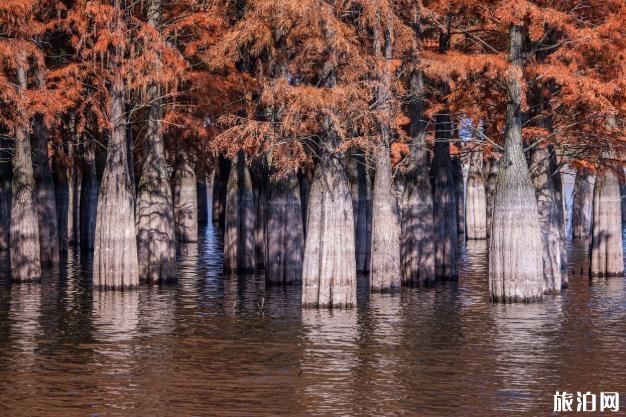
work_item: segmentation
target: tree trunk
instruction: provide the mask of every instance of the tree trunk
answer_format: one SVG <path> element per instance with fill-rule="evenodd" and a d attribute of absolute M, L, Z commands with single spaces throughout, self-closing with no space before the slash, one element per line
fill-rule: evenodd
<path fill-rule="evenodd" d="M 306 238 L 306 228 L 308 208 L 308 202 L 311 185 L 312 171 L 308 168 L 303 168 L 299 173 L 300 190 L 301 202 L 302 215 L 303 233 Z"/>
<path fill-rule="evenodd" d="M 268 187 L 268 177 L 265 166 L 261 163 L 254 163 L 251 169 L 254 196 L 256 220 L 255 229 L 255 237 L 256 269 L 264 269 L 266 260 L 266 231 L 267 225 Z"/>
<path fill-rule="evenodd" d="M 411 121 L 410 132 L 413 146 L 404 182 L 401 209 L 401 252 L 403 284 L 410 286 L 422 286 L 432 283 L 435 279 L 434 226 L 432 188 L 428 166 L 429 160 L 426 142 L 426 134 L 427 122 L 424 114 L 425 104 L 422 98 L 424 84 L 422 72 L 412 72 L 410 80 L 412 100 L 410 109 L 411 113 Z"/>
<path fill-rule="evenodd" d="M 205 226 L 208 222 L 208 195 L 207 176 L 204 170 L 198 170 L 197 174 L 197 189 L 198 211 L 198 220 L 199 226 Z"/>
<path fill-rule="evenodd" d="M 493 204 L 496 194 L 496 186 L 498 179 L 498 171 L 500 168 L 500 160 L 492 155 L 485 160 L 485 164 L 483 167 L 483 175 L 485 178 L 485 199 L 487 202 L 487 237 L 491 236 L 491 221 L 493 218 Z"/>
<path fill-rule="evenodd" d="M 451 161 L 453 178 L 455 186 L 455 194 L 457 213 L 456 215 L 457 219 L 457 232 L 464 235 L 466 226 L 465 211 L 465 185 L 462 162 L 460 156 L 454 156 Z"/>
<path fill-rule="evenodd" d="M 565 214 L 562 176 L 557 161 L 557 156 L 553 146 L 549 146 L 550 160 L 550 171 L 553 179 L 554 187 L 554 192 L 558 213 L 557 217 L 560 242 L 561 270 L 567 270 L 568 261 L 567 258 L 567 231 Z M 563 274 L 563 286 L 567 288 L 568 282 L 568 278 L 567 274 Z"/>
<path fill-rule="evenodd" d="M 196 242 L 198 238 L 198 223 L 197 219 L 198 207 L 197 202 L 196 177 L 195 172 L 189 160 L 186 150 L 181 148 L 178 153 L 174 182 L 174 213 L 176 240 L 179 242 Z"/>
<path fill-rule="evenodd" d="M 621 201 L 622 223 L 626 223 L 626 182 L 621 176 L 620 179 L 620 185 Z"/>
<path fill-rule="evenodd" d="M 450 279 L 457 279 L 456 255 L 458 240 L 456 189 L 451 163 L 449 143 L 451 125 L 449 112 L 445 111 L 436 115 L 436 139 L 434 157 L 431 172 L 433 179 L 434 234 L 435 250 L 435 274 L 437 278 Z"/>
<path fill-rule="evenodd" d="M 129 172 L 124 109 L 124 83 L 119 73 L 113 82 L 111 90 L 111 107 L 109 115 L 112 127 L 108 144 L 107 155 L 98 201 L 95 234 L 93 269 L 93 287 L 116 289 L 137 287 L 139 283 L 136 229 L 134 207 L 134 184 Z M 120 58 L 120 51 L 116 51 L 117 58 Z"/>
<path fill-rule="evenodd" d="M 307 224 L 307 232 L 303 262 L 302 286 L 302 307 L 316 307 L 345 308 L 354 307 L 356 303 L 356 273 L 353 211 L 349 183 L 341 163 L 333 156 L 324 154 L 314 176 L 309 197 Z"/>
<path fill-rule="evenodd" d="M 595 277 L 623 276 L 624 271 L 622 237 L 621 206 L 621 200 L 618 175 L 611 169 L 607 169 L 596 174 L 593 197 L 592 234 L 590 253 L 590 276 Z"/>
<path fill-rule="evenodd" d="M 0 144 L 3 148 L 0 154 L 0 251 L 9 250 L 10 228 L 11 192 L 12 173 L 8 140 L 4 139 L 0 139 Z"/>
<path fill-rule="evenodd" d="M 368 272 L 370 268 L 371 244 L 372 208 L 372 184 L 365 158 L 355 153 L 351 157 L 346 160 L 346 170 L 350 181 L 355 224 L 355 234 L 356 264 L 357 272 Z"/>
<path fill-rule="evenodd" d="M 482 152 L 475 151 L 471 153 L 466 192 L 466 219 L 467 239 L 473 240 L 480 239 L 486 239 L 487 235 L 487 210 L 485 186 L 485 182 L 482 171 Z"/>
<path fill-rule="evenodd" d="M 31 136 L 31 143 L 33 155 L 33 165 L 36 188 L 36 205 L 39 225 L 41 262 L 42 266 L 50 266 L 59 262 L 59 240 L 55 194 L 54 185 L 48 155 L 48 134 L 47 129 L 44 124 L 44 119 L 42 114 L 36 114 L 34 118 L 33 127 L 33 133 Z"/>
<path fill-rule="evenodd" d="M 399 289 L 401 284 L 400 249 L 400 224 L 399 209 L 394 191 L 389 150 L 386 146 L 379 145 L 376 150 L 376 170 L 373 189 L 370 272 L 370 287 L 372 291 L 385 291 Z"/>
<path fill-rule="evenodd" d="M 82 249 L 88 252 L 94 248 L 97 211 L 98 204 L 99 186 L 96 165 L 96 141 L 93 139 L 86 139 L 83 155 L 83 173 L 80 190 L 80 244 Z"/>
<path fill-rule="evenodd" d="M 585 168 L 581 168 L 576 171 L 576 175 L 574 185 L 572 209 L 572 235 L 574 239 L 585 239 L 590 236 L 593 189 L 589 173 Z"/>
<path fill-rule="evenodd" d="M 288 284 L 300 282 L 302 274 L 302 262 L 304 246 L 304 236 L 301 212 L 301 201 L 299 183 L 297 176 L 293 175 L 285 179 L 270 184 L 269 198 L 267 212 L 267 228 L 268 232 L 266 236 L 267 241 L 266 264 L 266 280 L 271 283 Z"/>
<path fill-rule="evenodd" d="M 544 286 L 542 254 L 543 250 L 535 192 L 523 151 L 521 131 L 521 98 L 522 90 L 519 78 L 521 73 L 522 27 L 513 25 L 510 30 L 511 63 L 506 82 L 508 96 L 504 153 L 498 174 L 494 201 L 489 249 L 489 283 L 491 299 L 496 302 L 528 302 L 542 299 Z"/>
<path fill-rule="evenodd" d="M 549 162 L 550 156 L 549 151 L 545 148 L 536 147 L 532 153 L 532 175 L 534 183 L 538 207 L 539 221 L 541 229 L 543 252 L 543 263 L 544 293 L 556 293 L 560 292 L 562 286 L 561 275 L 561 241 L 558 203 L 555 193 L 555 188 Z"/>
<path fill-rule="evenodd" d="M 36 205 L 35 184 L 30 145 L 26 126 L 16 126 L 16 141 L 13 165 L 13 173 L 10 226 L 10 259 L 11 277 L 13 281 L 22 282 L 32 281 L 40 279 L 41 275 L 40 248 L 39 230 Z M 27 87 L 26 69 L 21 65 L 17 68 L 20 93 L 24 93 Z"/>
<path fill-rule="evenodd" d="M 224 230 L 225 216 L 226 187 L 230 172 L 230 162 L 222 156 L 219 156 L 214 176 L 213 191 L 213 201 L 212 199 L 213 207 L 213 221 L 218 227 L 222 234 Z"/>
<path fill-rule="evenodd" d="M 254 197 L 251 178 L 246 163 L 245 155 L 241 150 L 233 161 L 227 186 L 224 243 L 224 272 L 254 272 L 256 267 L 256 256 L 255 252 L 256 240 L 256 221 Z"/>

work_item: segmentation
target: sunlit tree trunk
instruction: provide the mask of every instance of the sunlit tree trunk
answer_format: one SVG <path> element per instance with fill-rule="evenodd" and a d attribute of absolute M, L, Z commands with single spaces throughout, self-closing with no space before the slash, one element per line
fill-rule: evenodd
<path fill-rule="evenodd" d="M 618 175 L 611 169 L 597 171 L 594 187 L 591 242 L 590 253 L 590 275 L 607 277 L 614 276 L 622 276 L 624 272 L 622 236 L 621 207 L 621 199 Z"/>
<path fill-rule="evenodd" d="M 550 160 L 550 171 L 553 179 L 554 187 L 554 193 L 558 214 L 557 218 L 560 241 L 561 270 L 567 270 L 568 261 L 567 256 L 567 232 L 566 217 L 564 203 L 563 185 L 561 172 L 557 160 L 556 152 L 553 146 L 549 146 Z M 563 274 L 563 286 L 567 288 L 568 282 L 568 278 L 567 274 Z"/>
<path fill-rule="evenodd" d="M 581 168 L 576 171 L 576 175 L 574 185 L 572 209 L 572 237 L 575 239 L 585 239 L 590 236 L 592 203 L 593 195 L 593 189 L 591 181 L 591 177 L 586 169 Z"/>
<path fill-rule="evenodd" d="M 124 107 L 125 88 L 123 79 L 118 66 L 122 57 L 122 51 L 118 45 L 115 52 L 113 67 L 115 74 L 110 90 L 111 98 L 109 113 L 111 128 L 107 151 L 107 157 L 100 188 L 96 220 L 93 267 L 93 287 L 117 289 L 136 287 L 139 283 L 136 232 L 134 205 L 134 182 L 129 172 Z M 115 1 L 115 33 L 122 33 L 121 16 L 122 12 L 118 0 Z"/>
<path fill-rule="evenodd" d="M 267 214 L 266 257 L 266 278 L 269 283 L 290 284 L 301 281 L 304 244 L 304 238 L 299 181 L 296 175 L 292 175 L 284 179 L 272 182 L 269 187 Z"/>
<path fill-rule="evenodd" d="M 141 282 L 156 283 L 175 280 L 176 274 L 176 253 L 175 242 L 173 196 L 166 167 L 165 147 L 162 129 L 162 107 L 159 87 L 151 84 L 148 88 L 149 107 L 144 149 L 144 157 L 141 175 L 138 188 L 136 210 L 137 236 L 137 251 L 139 258 L 139 278 Z M 148 10 L 148 22 L 158 30 L 160 29 L 161 11 L 160 0 L 150 0 Z"/>
<path fill-rule="evenodd" d="M 372 192 L 372 218 L 371 241 L 370 274 L 370 290 L 375 291 L 386 291 L 400 288 L 401 282 L 400 247 L 400 214 L 393 181 L 390 156 L 392 110 L 390 101 L 391 97 L 392 24 L 389 16 L 385 16 L 386 25 L 384 35 L 384 51 L 385 67 L 382 73 L 380 86 L 377 92 L 377 98 L 379 109 L 382 115 L 379 125 L 381 141 L 376 147 L 373 152 L 375 167 L 375 174 Z M 375 35 L 375 48 L 377 56 L 383 44 L 381 32 Z"/>
<path fill-rule="evenodd" d="M 22 282 L 37 280 L 41 277 L 40 244 L 36 204 L 35 184 L 30 145 L 26 126 L 17 126 L 15 130 L 16 140 L 13 163 L 12 195 L 11 204 L 10 235 L 10 259 L 11 277 L 13 281 Z M 24 93 L 27 88 L 26 62 L 20 62 L 17 69 L 20 93 Z"/>
<path fill-rule="evenodd" d="M 186 150 L 181 147 L 178 152 L 176 166 L 174 176 L 174 208 L 175 230 L 176 240 L 179 242 L 196 242 L 198 238 L 198 226 L 197 215 L 198 211 L 196 181 L 195 171 L 192 165 Z"/>
<path fill-rule="evenodd" d="M 480 239 L 486 239 L 487 235 L 487 214 L 486 203 L 485 182 L 482 171 L 482 152 L 478 151 L 472 151 L 470 158 L 470 164 L 468 174 L 466 190 L 466 230 L 467 239 L 471 240 Z"/>
<path fill-rule="evenodd" d="M 560 292 L 561 288 L 561 249 L 560 224 L 558 218 L 560 214 L 558 209 L 554 183 L 550 168 L 549 157 L 550 159 L 549 151 L 545 148 L 536 147 L 532 153 L 532 176 L 535 187 L 541 231 L 543 248 L 543 274 L 545 286 L 544 291 L 546 293 Z"/>
<path fill-rule="evenodd" d="M 523 32 L 520 26 L 513 25 L 510 29 L 510 57 L 511 61 L 506 78 L 506 84 L 508 96 L 504 153 L 500 164 L 494 201 L 491 235 L 489 246 L 489 284 L 491 299 L 497 302 L 527 302 L 541 300 L 544 286 L 542 254 L 543 250 L 535 192 L 523 151 L 521 131 L 522 73 L 522 46 Z"/>
<path fill-rule="evenodd" d="M 324 155 L 317 168 L 311 187 L 308 206 L 307 231 L 303 263 L 303 274 L 302 301 L 303 307 L 322 307 L 345 308 L 354 307 L 356 303 L 356 274 L 353 212 L 350 189 L 347 177 L 341 164 L 334 156 Z"/>
<path fill-rule="evenodd" d="M 224 270 L 228 272 L 253 272 L 256 267 L 256 257 L 255 253 L 256 241 L 256 216 L 251 177 L 246 162 L 245 154 L 241 150 L 233 161 L 227 186 L 224 244 Z"/>

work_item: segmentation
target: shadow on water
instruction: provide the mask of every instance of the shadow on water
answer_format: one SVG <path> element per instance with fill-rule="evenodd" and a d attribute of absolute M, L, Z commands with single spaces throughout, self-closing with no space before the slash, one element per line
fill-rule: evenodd
<path fill-rule="evenodd" d="M 7 252 L 0 252 L 0 398 L 3 416 L 139 415 L 164 416 L 230 415 L 398 415 L 455 416 L 550 415 L 554 391 L 626 391 L 626 350 L 623 345 L 626 323 L 623 278 L 589 280 L 586 267 L 588 242 L 574 241 L 569 244 L 569 289 L 536 305 L 492 305 L 488 300 L 487 242 L 470 240 L 460 248 L 459 280 L 390 294 L 369 294 L 366 275 L 358 277 L 357 308 L 350 310 L 301 310 L 299 286 L 266 286 L 263 274 L 222 275 L 222 242 L 210 222 L 198 242 L 178 246 L 178 282 L 172 285 L 143 287 L 137 291 L 105 292 L 92 290 L 88 273 L 90 260 L 71 250 L 57 269 L 45 273 L 40 284 L 9 284 Z"/>

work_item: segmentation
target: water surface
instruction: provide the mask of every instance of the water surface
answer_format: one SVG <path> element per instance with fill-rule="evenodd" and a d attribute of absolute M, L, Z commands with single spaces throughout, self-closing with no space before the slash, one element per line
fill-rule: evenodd
<path fill-rule="evenodd" d="M 357 308 L 347 311 L 301 310 L 300 287 L 267 287 L 261 275 L 222 276 L 221 269 L 221 247 L 213 227 L 208 227 L 200 243 L 180 247 L 178 284 L 123 292 L 92 292 L 86 270 L 89 261 L 71 252 L 63 266 L 45 276 L 40 284 L 9 284 L 7 253 L 0 255 L 0 416 L 140 416 L 361 415 L 462 416 L 551 415 L 554 391 L 620 391 L 622 411 L 626 408 L 626 302 L 623 278 L 588 280 L 586 273 L 586 244 L 578 241 L 570 245 L 569 290 L 533 305 L 490 305 L 488 298 L 486 242 L 469 242 L 461 247 L 459 282 L 443 282 L 431 288 L 405 290 L 395 295 L 368 295 L 366 277 L 360 277 Z"/>

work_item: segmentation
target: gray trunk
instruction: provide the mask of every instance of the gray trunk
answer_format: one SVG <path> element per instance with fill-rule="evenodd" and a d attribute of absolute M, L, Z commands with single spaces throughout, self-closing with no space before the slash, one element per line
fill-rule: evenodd
<path fill-rule="evenodd" d="M 80 244 L 82 249 L 88 251 L 94 248 L 99 188 L 96 165 L 96 141 L 92 139 L 86 139 L 83 155 L 83 172 L 80 190 Z"/>
<path fill-rule="evenodd" d="M 361 155 L 354 153 L 351 158 L 346 159 L 346 170 L 350 181 L 354 213 L 355 227 L 356 263 L 357 272 L 368 272 L 370 268 L 371 244 L 372 208 L 372 184 L 365 158 Z"/>
<path fill-rule="evenodd" d="M 175 230 L 176 240 L 179 242 L 196 242 L 198 239 L 198 223 L 197 219 L 198 211 L 196 183 L 196 178 L 195 171 L 184 148 L 180 148 L 177 156 L 177 160 L 174 178 L 174 208 Z"/>
<path fill-rule="evenodd" d="M 466 231 L 467 239 L 473 240 L 478 239 L 487 239 L 487 210 L 485 186 L 485 182 L 482 171 L 482 152 L 478 151 L 474 151 L 471 155 L 467 181 L 466 194 Z"/>
<path fill-rule="evenodd" d="M 500 161 L 493 155 L 487 158 L 483 167 L 483 174 L 485 178 L 486 211 L 487 227 L 487 237 L 489 237 L 491 233 L 491 228 L 493 213 L 494 200 Z"/>
<path fill-rule="evenodd" d="M 401 251 L 403 284 L 409 286 L 422 286 L 433 282 L 435 278 L 434 220 L 433 210 L 432 187 L 428 168 L 429 160 L 426 141 L 426 131 L 427 125 L 424 113 L 425 104 L 422 98 L 424 84 L 422 72 L 415 72 L 411 74 L 410 85 L 412 95 L 410 132 L 412 141 L 412 148 L 408 167 L 404 177 L 401 207 Z"/>
<path fill-rule="evenodd" d="M 112 127 L 107 150 L 107 157 L 102 179 L 98 201 L 95 234 L 93 268 L 93 287 L 117 289 L 137 287 L 139 283 L 136 231 L 134 208 L 134 185 L 129 173 L 124 110 L 124 88 L 122 79 L 118 76 L 113 82 L 111 103 L 111 107 L 109 115 Z"/>
<path fill-rule="evenodd" d="M 371 248 L 370 269 L 370 290 L 375 291 L 386 291 L 399 289 L 401 284 L 400 245 L 400 215 L 393 182 L 389 149 L 385 146 L 379 145 L 375 151 L 376 169 L 373 188 Z"/>
<path fill-rule="evenodd" d="M 303 231 L 305 237 L 306 235 L 306 225 L 307 219 L 308 201 L 311 185 L 312 171 L 307 168 L 303 168 L 299 175 L 300 183 L 300 187 L 301 205 L 302 213 Z"/>
<path fill-rule="evenodd" d="M 302 262 L 304 246 L 304 237 L 299 183 L 296 174 L 285 179 L 271 183 L 267 210 L 266 265 L 266 278 L 269 283 L 289 284 L 300 282 L 302 273 Z"/>
<path fill-rule="evenodd" d="M 246 163 L 245 155 L 240 151 L 233 162 L 227 186 L 224 240 L 224 272 L 254 272 L 256 267 L 256 256 L 255 252 L 256 240 L 256 217 L 252 181 Z"/>
<path fill-rule="evenodd" d="M 590 253 L 590 275 L 594 277 L 599 276 L 603 277 L 622 276 L 624 271 L 622 237 L 621 206 L 621 199 L 618 175 L 611 169 L 607 169 L 596 174 L 593 197 L 592 234 Z"/>
<path fill-rule="evenodd" d="M 593 193 L 593 188 L 590 174 L 586 169 L 582 168 L 576 171 L 576 175 L 574 185 L 572 209 L 572 237 L 575 239 L 585 239 L 590 236 L 591 224 L 591 216 Z"/>
<path fill-rule="evenodd" d="M 567 258 L 567 232 L 565 210 L 564 206 L 563 185 L 561 173 L 557 161 L 556 153 L 553 146 L 549 146 L 550 160 L 550 171 L 553 179 L 554 187 L 554 192 L 558 213 L 558 218 L 557 216 L 560 241 L 561 270 L 567 270 L 568 261 Z M 568 284 L 568 278 L 567 274 L 563 274 L 563 284 L 566 288 Z"/>
<path fill-rule="evenodd" d="M 324 155 L 316 171 L 311 187 L 309 198 L 307 224 L 307 232 L 303 262 L 302 286 L 302 301 L 303 307 L 347 308 L 356 306 L 356 276 L 353 208 L 349 183 L 341 163 L 331 155 Z"/>
<path fill-rule="evenodd" d="M 463 174 L 463 168 L 460 156 L 454 156 L 452 159 L 452 171 L 455 187 L 455 193 L 457 213 L 457 230 L 459 234 L 464 234 L 466 226 L 465 211 L 465 184 Z"/>
<path fill-rule="evenodd" d="M 543 250 L 535 192 L 523 151 L 521 131 L 521 100 L 522 88 L 516 74 L 521 73 L 522 28 L 514 25 L 510 30 L 511 65 L 510 74 L 506 81 L 508 96 L 504 152 L 498 174 L 492 217 L 491 234 L 489 245 L 489 285 L 491 299 L 496 302 L 528 302 L 541 300 L 544 287 L 542 254 Z"/>
<path fill-rule="evenodd" d="M 35 184 L 30 145 L 26 127 L 18 126 L 16 130 L 16 141 L 13 168 L 10 231 L 10 259 L 11 277 L 13 281 L 20 282 L 39 280 L 41 276 L 40 247 L 39 230 L 36 205 Z M 26 91 L 26 69 L 20 66 L 18 70 L 18 79 L 21 92 Z"/>
<path fill-rule="evenodd" d="M 40 250 L 42 267 L 57 264 L 59 260 L 59 240 L 57 218 L 56 203 L 54 185 L 48 155 L 48 134 L 47 129 L 44 124 L 44 120 L 42 114 L 37 114 L 34 119 L 33 126 L 33 134 L 30 136 L 33 155 L 33 165 L 36 189 L 36 204 L 39 228 L 40 240 Z"/>
<path fill-rule="evenodd" d="M 556 293 L 560 292 L 562 286 L 561 275 L 561 241 L 558 203 L 555 191 L 554 178 L 551 174 L 550 165 L 549 161 L 550 157 L 549 151 L 545 148 L 536 147 L 532 153 L 532 175 L 534 184 L 538 207 L 539 220 L 541 229 L 543 249 L 543 274 L 545 286 L 544 293 Z"/>

